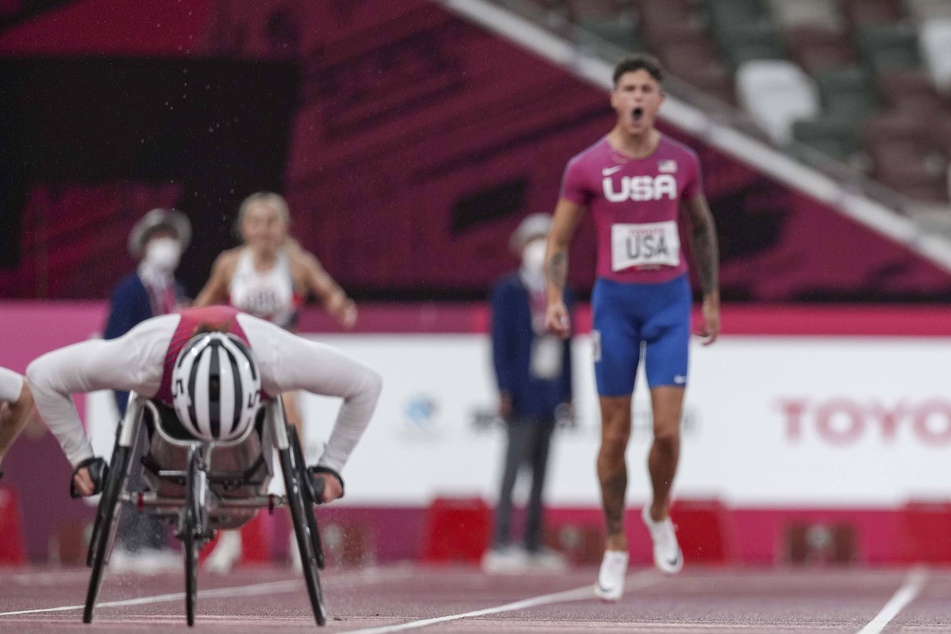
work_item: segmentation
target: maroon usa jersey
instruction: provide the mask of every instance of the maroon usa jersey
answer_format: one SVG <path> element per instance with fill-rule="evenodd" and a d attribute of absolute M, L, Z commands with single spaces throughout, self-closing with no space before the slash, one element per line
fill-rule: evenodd
<path fill-rule="evenodd" d="M 588 208 L 593 215 L 597 234 L 597 275 L 602 278 L 625 283 L 663 283 L 686 273 L 687 265 L 680 243 L 678 227 L 680 202 L 694 198 L 702 191 L 699 159 L 693 150 L 661 134 L 661 139 L 655 151 L 647 158 L 635 159 L 614 150 L 605 137 L 570 160 L 564 174 L 561 196 L 568 201 Z"/>

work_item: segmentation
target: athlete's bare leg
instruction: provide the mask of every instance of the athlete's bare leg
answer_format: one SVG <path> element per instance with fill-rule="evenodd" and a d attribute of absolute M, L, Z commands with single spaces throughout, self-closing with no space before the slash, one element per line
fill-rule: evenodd
<path fill-rule="evenodd" d="M 651 389 L 654 440 L 649 454 L 648 463 L 653 493 L 653 498 L 650 509 L 651 518 L 655 521 L 660 521 L 668 516 L 670 501 L 670 493 L 679 460 L 680 446 L 680 424 L 682 413 L 685 388 L 674 386 L 660 386 Z"/>
<path fill-rule="evenodd" d="M 609 397 L 601 396 L 600 401 L 602 424 L 602 439 L 597 461 L 597 470 L 601 488 L 606 527 L 606 549 L 627 552 L 628 544 L 624 528 L 625 498 L 627 485 L 626 450 L 631 432 L 631 397 Z"/>
<path fill-rule="evenodd" d="M 33 397 L 28 385 L 24 380 L 19 399 L 13 403 L 3 403 L 0 409 L 0 461 L 2 461 L 6 453 L 30 420 L 33 409 Z"/>
<path fill-rule="evenodd" d="M 285 410 L 285 415 L 287 420 L 297 431 L 299 439 L 304 443 L 304 433 L 302 417 L 300 410 L 297 403 L 296 392 L 285 392 L 281 395 Z"/>

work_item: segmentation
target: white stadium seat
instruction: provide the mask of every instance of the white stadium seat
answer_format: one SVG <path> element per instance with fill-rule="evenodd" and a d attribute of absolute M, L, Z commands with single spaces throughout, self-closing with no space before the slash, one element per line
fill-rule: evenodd
<path fill-rule="evenodd" d="M 939 89 L 945 92 L 951 92 L 951 19 L 927 20 L 920 26 L 919 41 L 922 55 L 932 78 Z M 947 0 L 950 4 L 951 0 Z"/>
<path fill-rule="evenodd" d="M 774 18 L 782 25 L 783 31 L 795 27 L 807 25 L 824 27 L 836 31 L 842 31 L 845 27 L 844 17 L 840 11 L 837 0 L 769 0 L 770 7 Z"/>
<path fill-rule="evenodd" d="M 742 64 L 736 74 L 737 97 L 739 102 L 757 124 L 761 126 L 775 143 L 785 145 L 791 140 L 793 124 L 796 120 L 818 116 L 820 109 L 818 91 L 812 79 L 795 64 L 782 60 L 756 60 Z"/>

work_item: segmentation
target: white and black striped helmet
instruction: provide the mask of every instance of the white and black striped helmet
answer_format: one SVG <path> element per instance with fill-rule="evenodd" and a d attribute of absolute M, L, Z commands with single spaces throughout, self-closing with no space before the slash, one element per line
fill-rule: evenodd
<path fill-rule="evenodd" d="M 211 332 L 195 336 L 183 347 L 176 360 L 172 375 L 173 405 L 182 424 L 195 438 L 214 441 L 230 440 L 240 437 L 253 423 L 261 404 L 261 379 L 255 358 L 248 346 L 238 338 L 227 333 Z"/>

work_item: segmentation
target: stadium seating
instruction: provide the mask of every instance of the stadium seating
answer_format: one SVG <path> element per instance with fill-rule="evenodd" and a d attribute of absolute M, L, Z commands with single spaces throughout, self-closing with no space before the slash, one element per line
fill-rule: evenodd
<path fill-rule="evenodd" d="M 757 59 L 782 59 L 786 57 L 784 39 L 767 6 L 763 0 L 710 0 L 706 4 L 709 20 L 715 37 L 724 53 L 727 62 L 735 71 L 745 62 Z"/>
<path fill-rule="evenodd" d="M 947 114 L 945 101 L 939 94 L 934 83 L 928 74 L 923 71 L 915 69 L 900 69 L 885 73 L 878 80 L 879 91 L 883 102 L 889 110 L 913 113 L 926 117 L 941 113 Z"/>
<path fill-rule="evenodd" d="M 763 0 L 708 0 L 704 5 L 707 11 L 711 26 L 717 38 L 722 41 L 728 38 L 731 33 L 740 28 L 756 24 L 772 24 L 772 17 L 766 4 Z"/>
<path fill-rule="evenodd" d="M 778 27 L 770 22 L 763 21 L 733 27 L 729 32 L 723 34 L 720 43 L 727 61 L 731 67 L 735 70 L 748 61 L 768 59 L 778 60 L 787 58 L 785 41 Z"/>
<path fill-rule="evenodd" d="M 601 21 L 620 17 L 624 17 L 624 13 L 630 10 L 632 2 L 621 0 L 569 0 L 567 3 L 569 19 L 581 23 L 591 20 Z"/>
<path fill-rule="evenodd" d="M 658 51 L 658 57 L 670 73 L 725 103 L 735 105 L 736 101 L 732 77 L 724 65 L 720 62 L 713 44 L 707 40 L 674 42 Z"/>
<path fill-rule="evenodd" d="M 940 156 L 951 164 L 951 116 L 946 115 L 933 121 L 928 138 L 931 148 Z"/>
<path fill-rule="evenodd" d="M 788 37 L 792 59 L 807 72 L 814 75 L 824 71 L 836 69 L 855 64 L 858 58 L 856 51 L 851 39 L 843 32 L 820 25 L 805 24 L 789 28 Z"/>
<path fill-rule="evenodd" d="M 792 135 L 795 140 L 829 157 L 843 162 L 852 164 L 858 161 L 859 145 L 854 123 L 844 118 L 823 116 L 818 118 L 797 120 L 792 127 Z"/>
<path fill-rule="evenodd" d="M 923 57 L 932 78 L 936 85 L 945 92 L 951 92 L 951 18 L 942 20 L 929 20 L 921 26 L 920 40 Z"/>
<path fill-rule="evenodd" d="M 694 12 L 691 4 L 686 0 L 639 0 L 637 6 L 644 31 L 648 33 L 656 29 L 666 28 L 674 24 L 688 24 L 699 25 L 700 21 Z"/>
<path fill-rule="evenodd" d="M 859 45 L 863 60 L 873 72 L 878 73 L 894 68 L 911 68 L 920 66 L 921 62 L 918 51 L 917 29 L 910 25 L 901 24 L 899 25 L 880 25 L 863 28 L 859 33 Z"/>
<path fill-rule="evenodd" d="M 867 26 L 879 24 L 892 24 L 901 20 L 903 16 L 901 0 L 842 0 L 843 9 L 850 22 L 856 27 L 861 28 Z"/>
<path fill-rule="evenodd" d="M 946 165 L 933 151 L 929 142 L 930 126 L 927 120 L 919 116 L 903 114 L 889 114 L 871 118 L 865 122 L 862 132 L 864 142 L 872 161 L 872 173 L 878 180 L 899 192 L 920 200 L 934 202 L 948 202 Z"/>
<path fill-rule="evenodd" d="M 638 50 L 644 47 L 633 23 L 615 18 L 589 18 L 578 23 L 584 30 L 605 41 L 625 51 Z"/>
<path fill-rule="evenodd" d="M 550 10 L 560 10 L 584 30 L 623 49 L 644 50 L 655 53 L 671 75 L 728 104 L 741 105 L 773 141 L 784 146 L 794 141 L 863 171 L 907 195 L 930 202 L 948 199 L 948 161 L 951 156 L 951 0 L 532 0 Z M 932 134 L 922 136 L 920 121 L 931 120 Z M 811 153 L 791 148 L 802 157 Z"/>
<path fill-rule="evenodd" d="M 788 0 L 769 0 L 769 6 L 773 15 L 783 29 L 787 30 L 803 26 L 821 27 L 826 30 L 841 32 L 845 30 L 846 25 L 837 0 L 796 0 L 792 2 Z"/>
<path fill-rule="evenodd" d="M 921 22 L 938 19 L 951 19 L 951 3 L 946 0 L 905 0 L 910 16 Z"/>
<path fill-rule="evenodd" d="M 816 80 L 824 113 L 830 116 L 855 120 L 878 109 L 878 103 L 869 74 L 859 67 L 824 72 L 818 75 Z"/>
<path fill-rule="evenodd" d="M 820 110 L 818 93 L 813 81 L 793 63 L 781 60 L 755 60 L 744 63 L 737 72 L 737 95 L 740 103 L 777 144 L 786 145 L 791 138 L 793 121 L 816 116 Z"/>

